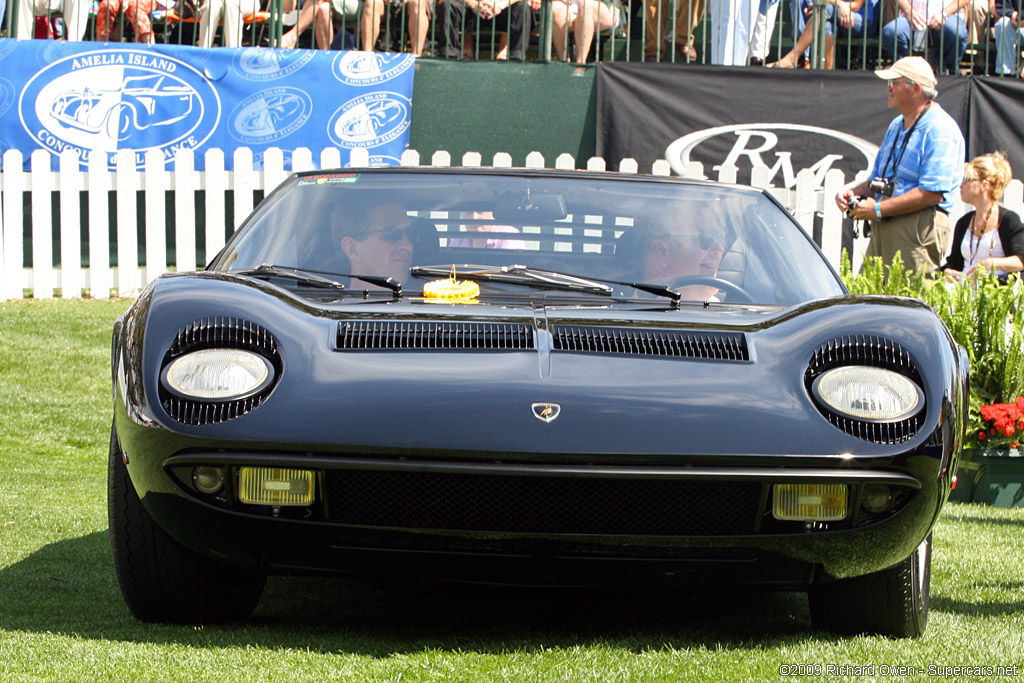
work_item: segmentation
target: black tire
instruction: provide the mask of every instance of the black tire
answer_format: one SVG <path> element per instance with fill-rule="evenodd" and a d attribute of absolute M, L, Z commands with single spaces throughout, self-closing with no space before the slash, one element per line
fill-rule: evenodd
<path fill-rule="evenodd" d="M 867 575 L 812 587 L 808 593 L 812 624 L 817 628 L 845 634 L 869 633 L 899 638 L 920 637 L 927 627 L 930 589 L 930 571 L 932 540 L 930 534 L 911 555 L 893 567 Z"/>
<path fill-rule="evenodd" d="M 219 565 L 193 553 L 175 541 L 154 522 L 141 503 L 122 460 L 116 432 L 112 427 L 108 472 L 108 518 L 112 555 L 121 592 L 132 614 L 140 620 L 149 622 L 208 623 L 246 618 L 256 606 L 264 587 L 265 576 Z"/>

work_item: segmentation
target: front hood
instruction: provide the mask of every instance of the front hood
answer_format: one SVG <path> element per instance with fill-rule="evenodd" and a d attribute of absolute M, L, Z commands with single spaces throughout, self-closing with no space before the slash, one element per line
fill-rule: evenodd
<path fill-rule="evenodd" d="M 949 338 L 937 317 L 925 305 L 910 299 L 843 297 L 789 309 L 667 307 L 547 305 L 526 299 L 500 305 L 432 305 L 415 300 L 315 304 L 272 286 L 238 278 L 188 275 L 160 279 L 128 313 L 145 319 L 145 353 L 141 361 L 140 414 L 169 430 L 240 449 L 290 442 L 297 448 L 369 454 L 481 454 L 491 457 L 561 454 L 589 461 L 602 456 L 660 460 L 670 456 L 790 454 L 812 456 L 887 455 L 920 447 L 950 414 L 950 383 L 959 375 Z M 264 404 L 247 414 L 218 424 L 188 425 L 172 420 L 157 400 L 161 362 L 177 333 L 193 321 L 216 316 L 254 322 L 272 333 L 284 366 L 279 383 Z M 887 339 L 909 350 L 922 376 L 927 407 L 921 430 L 906 444 L 882 445 L 855 438 L 829 423 L 817 410 L 805 386 L 805 372 L 814 352 L 834 340 L 856 336 Z M 376 324 L 400 328 L 424 322 L 455 326 L 483 323 L 528 329 L 532 345 L 526 349 L 408 348 L 399 340 L 376 349 L 343 350 L 338 347 L 339 325 Z M 699 340 L 742 339 L 747 358 L 651 355 L 641 343 L 602 350 L 602 342 L 585 351 L 559 348 L 555 336 L 569 328 L 583 335 L 640 331 L 630 338 L 642 341 L 643 334 L 683 332 Z M 539 420 L 535 404 L 558 405 L 557 420 Z"/>

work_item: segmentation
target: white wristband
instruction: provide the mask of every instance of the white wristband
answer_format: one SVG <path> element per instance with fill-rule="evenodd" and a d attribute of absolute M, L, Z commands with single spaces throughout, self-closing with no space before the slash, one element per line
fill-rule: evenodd
<path fill-rule="evenodd" d="M 880 205 L 880 201 L 875 203 L 875 214 L 878 219 L 882 219 L 881 209 Z"/>

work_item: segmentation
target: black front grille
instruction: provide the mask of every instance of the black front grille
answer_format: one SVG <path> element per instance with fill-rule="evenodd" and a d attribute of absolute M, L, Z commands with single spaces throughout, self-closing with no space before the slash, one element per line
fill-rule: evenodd
<path fill-rule="evenodd" d="M 692 535 L 705 536 L 753 534 L 761 498 L 761 484 L 754 482 L 714 482 L 656 479 L 618 479 L 374 471 L 331 471 L 326 473 L 325 492 L 329 520 L 351 525 L 420 529 L 549 534 L 591 534 L 677 536 Z"/>
<path fill-rule="evenodd" d="M 616 354 L 719 360 L 744 361 L 749 359 L 745 336 L 739 333 L 649 328 L 623 328 L 592 326 L 555 325 L 552 330 L 554 349 L 561 351 Z"/>
<path fill-rule="evenodd" d="M 449 322 L 438 321 L 349 320 L 338 323 L 337 348 L 345 350 L 441 350 L 448 349 L 471 350 L 517 350 L 535 348 L 532 324 L 520 323 Z"/>

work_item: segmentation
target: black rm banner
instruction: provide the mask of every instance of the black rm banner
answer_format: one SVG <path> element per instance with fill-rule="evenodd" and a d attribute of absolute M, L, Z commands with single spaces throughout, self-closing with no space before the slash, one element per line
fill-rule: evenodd
<path fill-rule="evenodd" d="M 719 165 L 736 165 L 739 183 L 749 183 L 751 168 L 761 164 L 772 170 L 771 183 L 777 187 L 794 187 L 797 172 L 812 168 L 820 188 L 829 169 L 840 169 L 848 182 L 860 171 L 869 171 L 886 128 L 897 113 L 887 107 L 887 84 L 871 72 L 787 70 L 749 67 L 739 68 L 677 64 L 601 63 L 597 75 L 597 152 L 613 170 L 624 157 L 636 159 L 642 171 L 649 171 L 656 160 L 667 159 L 675 174 L 682 174 L 688 162 L 702 162 L 706 177 L 717 178 Z M 938 103 L 967 131 L 971 78 L 949 76 L 940 78 Z M 1024 103 L 1012 114 L 1021 122 Z"/>
<path fill-rule="evenodd" d="M 1006 152 L 1016 178 L 1024 178 L 1024 91 L 1024 82 L 1017 78 L 999 77 L 976 77 L 972 81 L 969 111 L 970 133 L 967 137 L 970 156 L 1000 150 Z"/>

